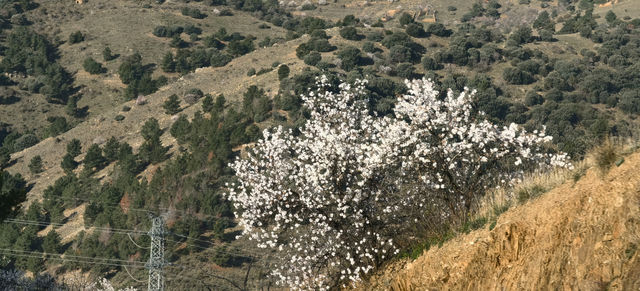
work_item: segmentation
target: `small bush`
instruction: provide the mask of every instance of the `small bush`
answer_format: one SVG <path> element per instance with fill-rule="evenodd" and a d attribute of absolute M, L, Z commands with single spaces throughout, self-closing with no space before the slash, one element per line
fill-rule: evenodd
<path fill-rule="evenodd" d="M 304 57 L 304 63 L 311 66 L 315 66 L 320 62 L 322 58 L 320 53 L 316 52 L 312 52 L 310 53 Z"/>
<path fill-rule="evenodd" d="M 352 40 L 356 41 L 360 39 L 360 36 L 359 36 L 356 28 L 352 26 L 348 26 L 343 28 L 339 31 L 341 37 L 348 40 Z"/>
<path fill-rule="evenodd" d="M 277 70 L 279 80 L 282 80 L 288 77 L 290 72 L 290 70 L 288 66 L 286 65 L 282 65 L 278 68 L 278 72 Z"/>
<path fill-rule="evenodd" d="M 488 219 L 485 217 L 481 217 L 474 220 L 468 221 L 463 224 L 461 228 L 461 232 L 465 233 L 465 234 L 470 232 L 471 231 L 479 229 L 483 227 L 487 223 Z"/>
<path fill-rule="evenodd" d="M 42 159 L 40 155 L 36 155 L 31 159 L 29 164 L 28 166 L 32 174 L 37 174 L 42 172 L 43 170 L 43 166 Z"/>
<path fill-rule="evenodd" d="M 71 33 L 69 37 L 69 42 L 70 44 L 74 44 L 79 43 L 85 40 L 85 36 L 80 31 L 76 31 L 76 32 Z"/>
<path fill-rule="evenodd" d="M 527 200 L 535 198 L 541 195 L 546 192 L 545 188 L 539 185 L 535 185 L 529 188 L 523 188 L 518 191 L 516 196 L 517 196 L 519 202 L 522 203 L 526 202 Z"/>
<path fill-rule="evenodd" d="M 599 169 L 602 174 L 606 173 L 616 161 L 618 157 L 616 146 L 608 139 L 603 143 L 594 149 L 594 159 L 596 163 L 597 168 Z"/>
<path fill-rule="evenodd" d="M 90 57 L 89 57 L 85 59 L 83 63 L 83 67 L 85 71 L 91 74 L 100 74 L 106 72 L 106 69 L 99 63 L 92 58 Z"/>
<path fill-rule="evenodd" d="M 181 10 L 182 15 L 187 16 L 198 19 L 202 19 L 206 17 L 207 15 L 201 12 L 199 9 L 195 8 L 183 7 Z"/>
<path fill-rule="evenodd" d="M 180 112 L 180 101 L 179 97 L 175 94 L 172 94 L 163 104 L 163 109 L 165 109 L 165 113 L 169 115 L 174 115 L 179 112 Z"/>
<path fill-rule="evenodd" d="M 126 118 L 122 115 L 116 115 L 114 119 L 115 120 L 117 121 L 121 121 L 125 119 Z"/>

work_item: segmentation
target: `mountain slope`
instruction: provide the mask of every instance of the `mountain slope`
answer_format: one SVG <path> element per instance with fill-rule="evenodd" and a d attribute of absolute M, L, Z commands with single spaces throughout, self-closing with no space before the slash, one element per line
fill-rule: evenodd
<path fill-rule="evenodd" d="M 104 111 L 92 118 L 79 124 L 70 130 L 55 137 L 48 138 L 33 146 L 12 155 L 12 159 L 17 161 L 8 168 L 9 172 L 22 174 L 33 186 L 28 194 L 28 200 L 39 199 L 43 191 L 65 174 L 60 166 L 67 142 L 75 138 L 80 140 L 85 151 L 93 143 L 98 140 L 105 141 L 112 136 L 116 137 L 120 142 L 128 142 L 136 151 L 142 142 L 139 132 L 146 119 L 153 117 L 158 119 L 160 126 L 165 132 L 162 138 L 162 143 L 166 146 L 175 144 L 175 139 L 171 137 L 168 130 L 172 123 L 172 116 L 165 114 L 162 105 L 168 96 L 175 94 L 182 96 L 191 88 L 198 88 L 205 92 L 214 95 L 223 94 L 227 97 L 230 104 L 235 104 L 250 85 L 257 85 L 266 90 L 270 95 L 274 95 L 278 88 L 277 74 L 275 70 L 266 74 L 249 77 L 245 75 L 249 67 L 261 68 L 270 67 L 275 60 L 289 65 L 293 74 L 299 72 L 302 68 L 302 62 L 290 51 L 301 42 L 307 40 L 306 36 L 282 45 L 261 49 L 235 59 L 225 67 L 219 68 L 201 68 L 162 88 L 156 93 L 146 96 L 147 104 L 140 106 L 135 104 L 135 100 L 124 103 L 120 106 L 128 106 L 132 108 L 130 112 L 123 112 L 119 106 Z M 28 164 L 31 158 L 37 155 L 43 156 L 44 172 L 37 175 L 29 173 Z M 201 109 L 200 105 L 192 106 L 187 106 L 181 113 L 191 116 L 195 111 Z M 122 115 L 126 118 L 120 122 L 113 120 L 116 115 Z M 80 156 L 78 161 L 84 157 Z"/>
<path fill-rule="evenodd" d="M 366 290 L 601 290 L 640 290 L 640 184 L 640 152 L 627 157 L 623 164 L 603 176 L 593 167 L 578 182 L 569 181 L 538 199 L 512 209 L 500 216 L 495 227 L 491 230 L 484 228 L 458 237 L 438 248 L 434 247 L 412 262 L 405 261 L 394 264 L 359 288 Z"/>

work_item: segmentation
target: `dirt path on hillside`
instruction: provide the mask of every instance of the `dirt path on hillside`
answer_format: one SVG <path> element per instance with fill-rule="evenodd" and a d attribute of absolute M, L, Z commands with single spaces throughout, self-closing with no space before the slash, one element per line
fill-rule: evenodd
<path fill-rule="evenodd" d="M 570 181 L 535 200 L 512 209 L 500 216 L 494 230 L 482 229 L 456 238 L 439 248 L 433 248 L 414 261 L 396 263 L 369 281 L 361 290 L 640 290 L 640 152 L 628 157 L 620 167 L 615 167 L 603 178 L 592 168 L 576 184 Z"/>

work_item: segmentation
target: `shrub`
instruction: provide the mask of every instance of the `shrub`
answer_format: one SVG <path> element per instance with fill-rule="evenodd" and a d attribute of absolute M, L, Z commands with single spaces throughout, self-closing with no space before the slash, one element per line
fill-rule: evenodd
<path fill-rule="evenodd" d="M 91 74 L 100 74 L 106 72 L 106 69 L 100 63 L 96 62 L 93 58 L 89 57 L 84 60 L 83 65 L 84 70 Z"/>
<path fill-rule="evenodd" d="M 195 8 L 183 7 L 181 10 L 182 15 L 187 16 L 198 19 L 202 19 L 206 17 L 207 17 L 207 15 L 201 12 L 199 9 Z"/>
<path fill-rule="evenodd" d="M 610 139 L 606 139 L 604 143 L 594 149 L 594 153 L 593 153 L 596 165 L 602 174 L 606 173 L 616 161 L 618 158 L 617 150 L 615 145 Z"/>
<path fill-rule="evenodd" d="M 406 26 L 405 32 L 410 36 L 418 38 L 425 37 L 426 35 L 426 33 L 422 25 L 423 24 L 416 23 L 412 23 Z"/>
<path fill-rule="evenodd" d="M 75 44 L 84 41 L 85 37 L 80 31 L 76 31 L 76 32 L 71 33 L 69 37 L 69 43 L 71 44 Z"/>
<path fill-rule="evenodd" d="M 446 37 L 450 35 L 451 31 L 446 29 L 446 27 L 441 23 L 432 23 L 427 26 L 427 28 L 426 32 L 430 34 L 442 37 Z"/>
<path fill-rule="evenodd" d="M 426 56 L 422 58 L 422 65 L 425 70 L 438 70 L 441 68 L 440 64 L 433 59 L 433 58 Z"/>
<path fill-rule="evenodd" d="M 404 79 L 414 79 L 415 77 L 415 69 L 411 63 L 402 63 L 397 66 L 396 71 L 397 76 Z"/>
<path fill-rule="evenodd" d="M 39 140 L 35 135 L 31 134 L 25 134 L 16 139 L 13 145 L 13 151 L 16 152 L 21 151 L 38 143 L 40 141 Z"/>
<path fill-rule="evenodd" d="M 279 66 L 278 71 L 277 70 L 279 80 L 281 80 L 285 79 L 289 76 L 290 70 L 288 66 L 283 64 Z"/>
<path fill-rule="evenodd" d="M 535 80 L 531 74 L 527 72 L 523 71 L 518 68 L 508 67 L 503 72 L 503 77 L 507 82 L 511 84 L 520 85 L 529 84 L 535 81 Z"/>
<path fill-rule="evenodd" d="M 224 66 L 229 63 L 232 59 L 232 57 L 225 53 L 218 52 L 214 52 L 211 57 L 210 59 L 210 63 L 212 67 L 220 67 Z"/>
<path fill-rule="evenodd" d="M 412 16 L 409 13 L 403 12 L 399 19 L 399 24 L 404 27 L 405 26 L 409 24 L 414 22 L 414 20 Z"/>
<path fill-rule="evenodd" d="M 341 68 L 345 70 L 345 71 L 349 71 L 361 64 L 362 60 L 361 53 L 357 47 L 349 46 L 339 51 L 337 55 L 341 62 Z"/>
<path fill-rule="evenodd" d="M 72 157 L 77 157 L 81 152 L 81 144 L 79 140 L 74 138 L 68 143 L 66 147 L 67 153 L 68 154 Z"/>
<path fill-rule="evenodd" d="M 103 55 L 103 59 L 106 63 L 106 61 L 110 61 L 116 58 L 116 56 L 114 55 L 109 47 L 105 47 L 103 50 L 102 55 Z"/>
<path fill-rule="evenodd" d="M 311 66 L 314 66 L 318 64 L 318 62 L 320 62 L 322 58 L 320 53 L 316 52 L 312 52 L 310 53 L 304 57 L 304 63 Z"/>
<path fill-rule="evenodd" d="M 169 115 L 174 115 L 181 111 L 180 108 L 180 101 L 179 97 L 175 94 L 172 94 L 163 104 L 163 109 L 165 109 L 165 113 Z"/>
<path fill-rule="evenodd" d="M 32 174 L 37 174 L 42 172 L 43 170 L 43 166 L 42 159 L 40 155 L 35 155 L 30 161 L 29 166 L 28 164 L 29 169 Z"/>
<path fill-rule="evenodd" d="M 400 45 L 396 45 L 391 48 L 389 53 L 389 57 L 390 61 L 394 63 L 411 62 L 413 61 L 413 55 L 412 51 L 408 48 L 404 46 Z"/>
<path fill-rule="evenodd" d="M 369 41 L 368 41 L 363 44 L 362 49 L 365 52 L 371 53 L 375 53 L 377 50 L 377 49 L 374 43 Z"/>
<path fill-rule="evenodd" d="M 356 28 L 352 26 L 346 26 L 339 31 L 341 37 L 348 40 L 356 40 L 356 41 L 360 39 L 360 36 Z"/>
<path fill-rule="evenodd" d="M 84 166 L 85 171 L 92 172 L 97 169 L 101 168 L 104 164 L 105 160 L 102 154 L 102 149 L 96 144 L 92 144 L 89 148 L 83 160 Z"/>
<path fill-rule="evenodd" d="M 163 58 L 163 59 L 160 66 L 163 71 L 168 73 L 175 72 L 176 70 L 176 63 L 174 59 L 173 55 L 171 52 L 167 52 Z"/>
<path fill-rule="evenodd" d="M 70 172 L 74 170 L 77 166 L 78 164 L 70 154 L 65 154 L 65 155 L 62 160 L 60 165 L 62 169 L 66 172 Z"/>
<path fill-rule="evenodd" d="M 521 170 L 557 166 L 569 167 L 566 154 L 548 154 L 545 146 L 552 138 L 542 133 L 531 134 L 513 124 L 500 128 L 475 113 L 472 105 L 474 96 L 468 90 L 456 96 L 451 90 L 443 100 L 429 80 L 407 82 L 408 94 L 399 96 L 391 119 L 372 115 L 365 94 L 365 81 L 356 81 L 354 85 L 341 84 L 336 94 L 326 76 L 322 76 L 317 90 L 302 97 L 311 117 L 297 133 L 279 127 L 272 131 L 266 131 L 245 159 L 239 159 L 230 166 L 236 171 L 237 183 L 229 186 L 228 198 L 238 210 L 240 223 L 245 226 L 244 233 L 261 248 L 271 248 L 276 252 L 272 275 L 281 283 L 293 288 L 326 290 L 341 283 L 353 282 L 398 252 L 397 238 L 404 239 L 414 235 L 413 227 L 423 226 L 426 220 L 445 217 L 465 218 L 478 197 L 478 190 L 503 185 L 521 176 Z"/>

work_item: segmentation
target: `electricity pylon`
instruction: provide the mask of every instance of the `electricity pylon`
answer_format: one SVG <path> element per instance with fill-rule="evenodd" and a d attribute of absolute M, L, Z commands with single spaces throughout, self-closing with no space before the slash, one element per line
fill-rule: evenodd
<path fill-rule="evenodd" d="M 148 291 L 164 291 L 165 287 L 165 280 L 163 272 L 163 267 L 167 264 L 164 258 L 164 253 L 165 249 L 164 242 L 164 235 L 166 234 L 164 217 L 160 216 L 151 216 L 152 222 L 152 227 L 149 233 L 151 238 L 150 255 L 149 261 L 145 264 L 149 271 Z"/>

